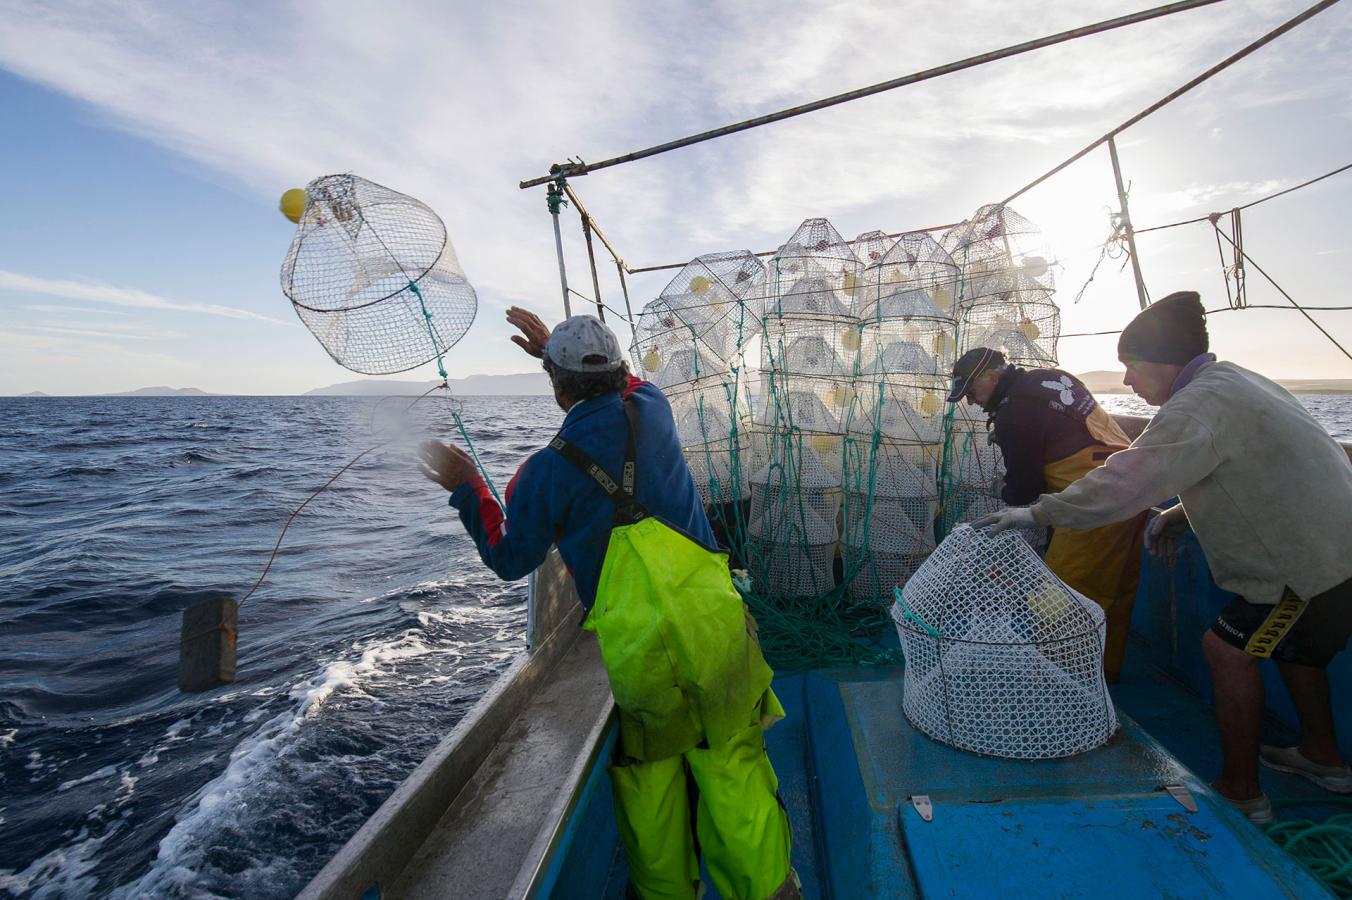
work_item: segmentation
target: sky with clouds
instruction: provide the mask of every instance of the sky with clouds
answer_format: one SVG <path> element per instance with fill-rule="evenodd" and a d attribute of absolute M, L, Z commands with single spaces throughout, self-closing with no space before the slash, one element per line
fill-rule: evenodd
<path fill-rule="evenodd" d="M 544 188 L 520 191 L 516 183 L 571 155 L 593 160 L 1145 7 L 1111 0 L 1081 2 L 777 3 L 284 2 L 91 3 L 0 1 L 0 109 L 0 393 L 82 393 L 167 385 L 234 393 L 287 394 L 357 377 L 336 366 L 296 319 L 280 289 L 277 274 L 294 228 L 275 211 L 280 191 L 332 172 L 352 172 L 420 198 L 440 214 L 480 299 L 479 319 L 446 361 L 452 375 L 529 371 L 533 365 L 508 342 L 503 309 L 527 304 L 552 322 L 563 315 Z M 1169 91 L 1306 7 L 1299 0 L 1232 0 L 1077 41 L 575 180 L 585 204 L 631 266 L 680 261 L 714 250 L 772 249 L 807 216 L 827 216 L 845 236 L 951 223 L 1008 194 Z M 1352 5 L 1335 6 L 1118 138 L 1138 228 L 1223 211 L 1352 162 Z M 1057 263 L 1065 333 L 1118 329 L 1138 307 L 1129 267 L 1106 259 L 1078 303 L 1072 301 L 1098 258 L 1116 196 L 1106 150 L 1098 150 L 1012 205 L 1043 227 Z M 1244 213 L 1245 250 L 1301 304 L 1352 305 L 1352 171 Z M 1225 357 L 1278 377 L 1352 377 L 1352 364 L 1294 311 L 1250 310 L 1212 316 L 1213 348 Z M 1226 303 L 1214 232 L 1204 223 L 1141 236 L 1138 253 L 1152 295 L 1192 287 L 1214 308 Z M 1112 336 L 1063 339 L 1060 360 L 1071 371 L 1116 367 Z M 591 293 L 578 220 L 564 218 L 567 258 L 576 287 Z M 635 310 L 660 292 L 669 274 L 629 279 Z M 1352 349 L 1352 311 L 1314 315 Z M 1251 272 L 1250 304 L 1286 302 Z M 620 305 L 613 265 L 601 277 L 603 298 Z M 436 376 L 433 364 L 402 378 Z"/>

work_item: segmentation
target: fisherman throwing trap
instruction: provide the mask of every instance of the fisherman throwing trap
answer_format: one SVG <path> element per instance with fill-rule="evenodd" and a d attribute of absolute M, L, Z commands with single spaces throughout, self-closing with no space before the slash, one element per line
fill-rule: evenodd
<path fill-rule="evenodd" d="M 700 878 L 695 838 L 716 889 L 727 898 L 798 897 L 797 881 L 789 866 L 790 830 L 761 732 L 785 713 L 770 688 L 772 673 L 761 654 L 740 596 L 731 582 L 726 555 L 720 553 L 678 441 L 670 406 L 659 389 L 628 374 L 616 336 L 596 318 L 575 315 L 550 332 L 535 314 L 513 307 L 506 318 L 523 332 L 512 340 L 542 362 L 566 417 L 556 438 L 524 462 L 505 492 L 506 511 L 498 505 L 467 453 L 433 440 L 422 447 L 422 471 L 445 489 L 485 562 L 501 579 L 519 579 L 539 567 L 556 541 L 588 613 L 583 626 L 596 633 L 620 717 L 619 756 L 610 770 L 617 818 L 631 873 L 631 887 L 643 898 L 695 898 Z M 688 779 L 698 788 L 698 804 L 690 809 Z"/>
<path fill-rule="evenodd" d="M 1202 304 L 1196 292 L 1181 292 L 1165 297 L 1137 315 L 1120 336 L 1117 355 L 1126 368 L 1124 383 L 1159 410 L 1136 440 L 1059 493 L 1045 493 L 1028 507 L 1006 509 L 974 524 L 1001 528 L 1028 523 L 1086 530 L 1126 520 L 1177 495 L 1181 502 L 1151 520 L 1145 544 L 1158 553 L 1185 524 L 1193 527 L 1218 585 L 1238 595 L 1203 637 L 1203 649 L 1211 672 L 1222 747 L 1222 774 L 1212 785 L 1257 824 L 1273 821 L 1272 808 L 1258 781 L 1264 697 L 1259 660 L 1274 658 L 1301 721 L 1301 743 L 1294 748 L 1261 747 L 1261 762 L 1268 767 L 1301 775 L 1332 792 L 1352 793 L 1352 776 L 1336 743 L 1326 667 L 1352 634 L 1352 465 L 1343 449 L 1291 394 L 1270 380 L 1210 354 Z"/>

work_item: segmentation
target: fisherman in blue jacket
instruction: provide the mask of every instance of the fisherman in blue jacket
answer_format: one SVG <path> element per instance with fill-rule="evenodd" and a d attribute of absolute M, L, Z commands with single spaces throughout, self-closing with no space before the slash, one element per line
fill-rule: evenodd
<path fill-rule="evenodd" d="M 587 612 L 583 627 L 596 632 L 620 716 L 621 732 L 615 764 L 610 770 L 619 829 L 629 863 L 632 891 L 645 898 L 695 898 L 700 880 L 695 838 L 716 889 L 728 898 L 799 897 L 797 879 L 789 865 L 790 831 L 761 732 L 784 713 L 768 684 L 773 674 L 764 661 L 685 461 L 669 404 L 659 389 L 630 375 L 615 334 L 593 316 L 573 316 L 551 331 L 533 313 L 513 306 L 506 318 L 523 333 L 512 340 L 542 362 L 566 419 L 556 438 L 525 461 L 506 489 L 504 513 L 467 453 L 433 440 L 422 447 L 422 473 L 445 488 L 486 565 L 506 581 L 523 577 L 541 565 L 556 542 Z M 689 778 L 699 790 L 695 810 L 687 802 Z"/>

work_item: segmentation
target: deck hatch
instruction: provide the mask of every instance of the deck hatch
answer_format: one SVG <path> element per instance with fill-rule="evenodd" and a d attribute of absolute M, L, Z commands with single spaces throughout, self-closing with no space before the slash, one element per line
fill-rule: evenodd
<path fill-rule="evenodd" d="M 1143 896 L 1218 897 L 1290 895 L 1292 862 L 1255 847 L 1262 834 L 1219 814 L 1205 801 L 1196 813 L 1187 812 L 1168 792 L 1082 798 L 1040 798 L 977 803 L 933 797 L 937 815 L 924 822 L 907 801 L 898 806 L 898 817 L 920 895 L 981 898 L 1021 896 Z"/>

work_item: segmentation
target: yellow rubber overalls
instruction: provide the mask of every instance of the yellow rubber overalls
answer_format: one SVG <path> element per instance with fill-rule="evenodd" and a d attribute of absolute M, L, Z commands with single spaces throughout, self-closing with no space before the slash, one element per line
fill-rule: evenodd
<path fill-rule="evenodd" d="M 1099 528 L 1080 530 L 1056 527 L 1044 559 L 1049 568 L 1068 585 L 1096 602 L 1104 609 L 1107 619 L 1107 635 L 1104 659 L 1105 677 L 1112 684 L 1119 680 L 1139 577 L 1142 538 L 1147 514 L 1143 512 L 1132 519 Z M 1109 454 L 1129 446 L 1130 440 L 1107 412 L 1097 406 L 1084 422 L 1091 436 L 1098 442 L 1064 458 L 1043 465 L 1047 493 L 1059 492 L 1104 462 Z"/>
<path fill-rule="evenodd" d="M 764 749 L 763 730 L 785 714 L 769 686 L 773 675 L 752 633 L 750 617 L 731 580 L 726 554 L 710 550 L 646 512 L 634 498 L 636 410 L 626 401 L 629 439 L 622 480 L 618 483 L 587 454 L 557 436 L 549 446 L 601 486 L 616 506 L 615 523 L 607 545 L 595 603 L 582 626 L 596 633 L 619 714 L 621 732 L 616 763 L 610 770 L 616 814 L 631 873 L 631 885 L 642 898 L 695 898 L 700 878 L 695 835 L 714 886 L 723 897 L 763 900 L 782 886 L 789 875 L 790 830 L 787 815 L 777 796 L 777 779 Z M 699 796 L 693 829 L 687 777 L 698 786 Z"/>

